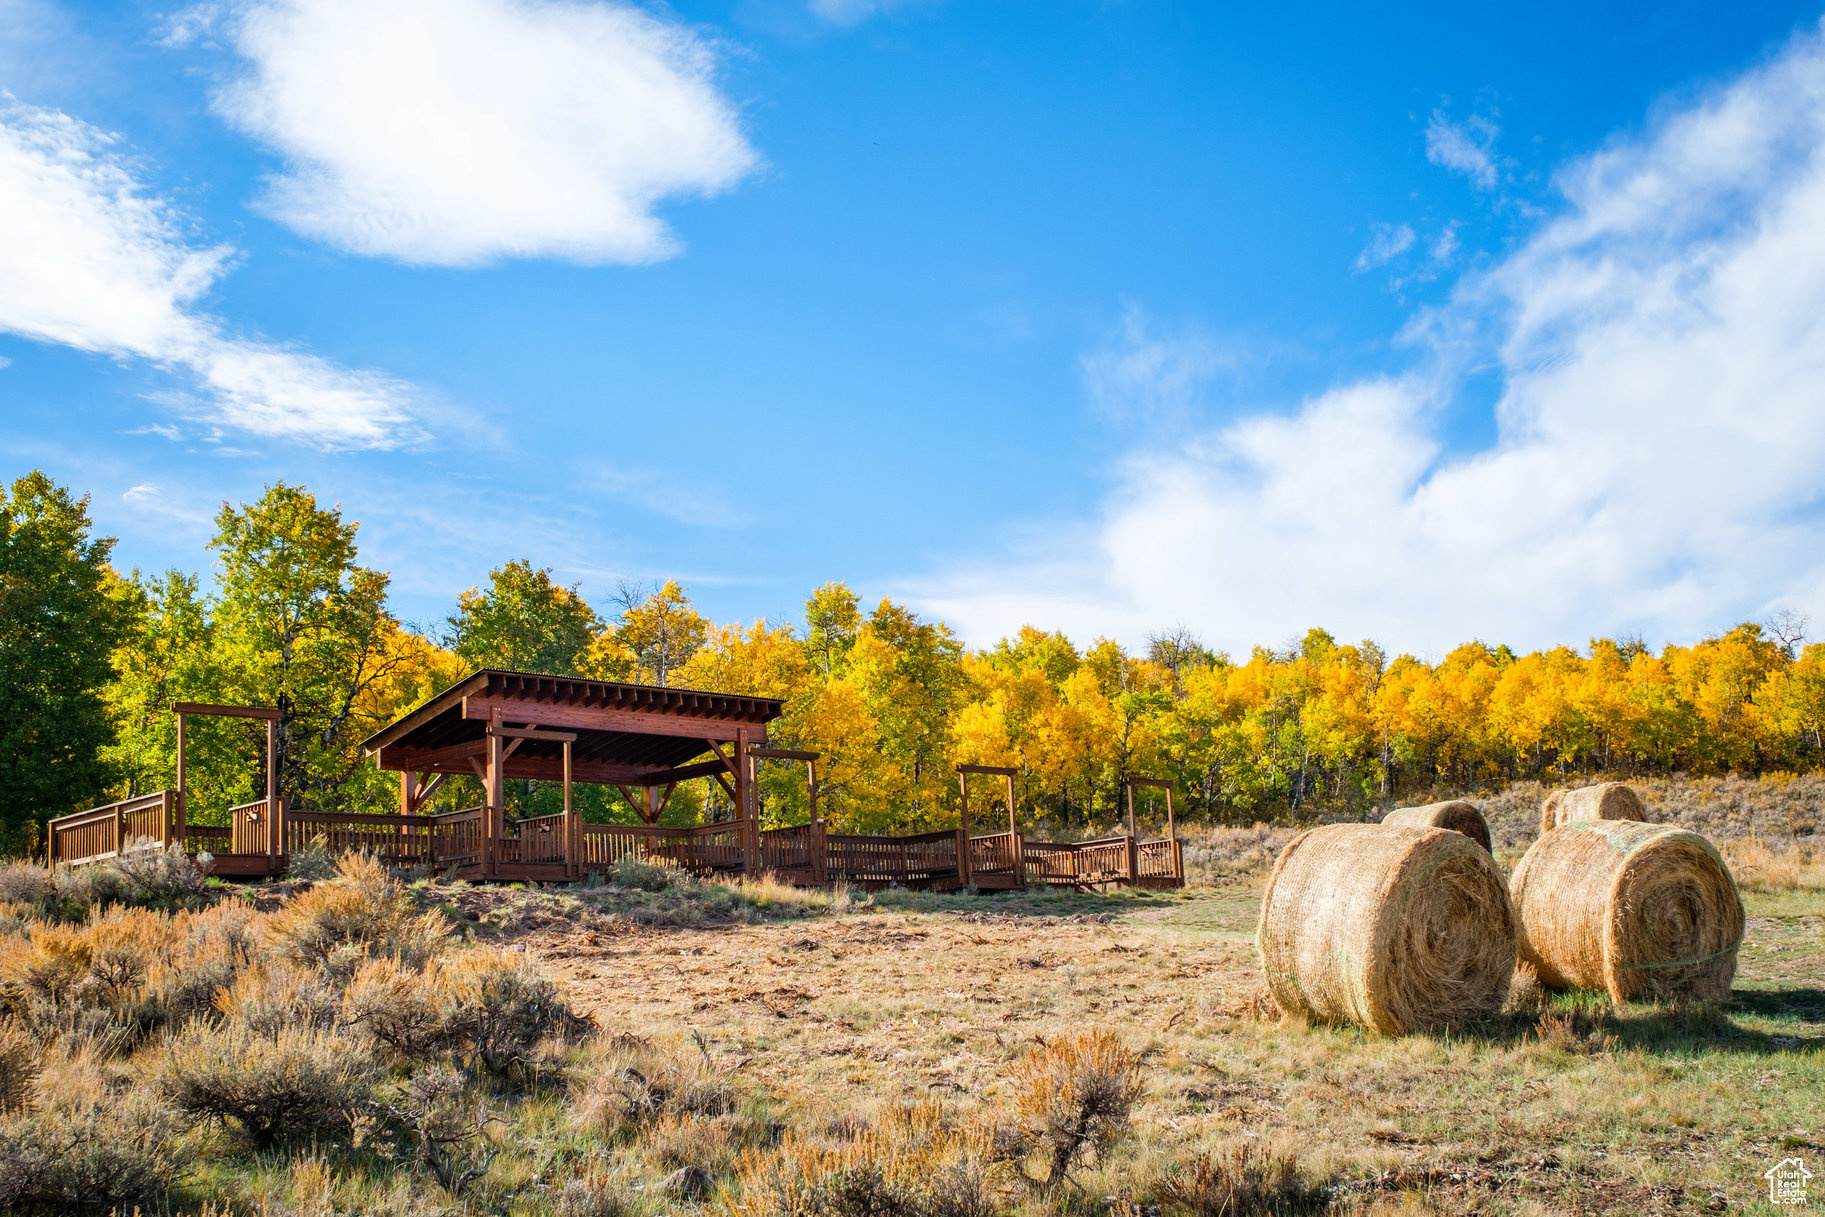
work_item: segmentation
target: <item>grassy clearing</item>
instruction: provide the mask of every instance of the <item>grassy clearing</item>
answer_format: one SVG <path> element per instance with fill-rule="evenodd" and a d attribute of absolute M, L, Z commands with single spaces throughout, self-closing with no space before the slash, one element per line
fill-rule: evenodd
<path fill-rule="evenodd" d="M 676 1212 L 732 1217 L 1153 1217 L 1157 1214 L 1770 1212 L 1760 1173 L 1782 1157 L 1825 1158 L 1825 902 L 1808 841 L 1782 838 L 1758 864 L 1754 834 L 1725 840 L 1747 866 L 1748 937 L 1732 1001 L 1716 1007 L 1612 1006 L 1598 994 L 1542 995 L 1521 983 L 1506 1013 L 1441 1035 L 1388 1040 L 1283 1019 L 1260 994 L 1253 936 L 1264 869 L 1287 829 L 1200 834 L 1196 887 L 1179 892 L 957 894 L 804 892 L 774 884 L 714 884 L 629 866 L 596 887 L 510 889 L 349 873 L 328 882 L 186 892 L 133 889 L 150 909 L 78 913 L 52 880 L 12 871 L 0 956 L 0 1211 L 78 1213 L 125 1200 L 150 1212 L 327 1216 L 340 1213 L 627 1217 Z"/>

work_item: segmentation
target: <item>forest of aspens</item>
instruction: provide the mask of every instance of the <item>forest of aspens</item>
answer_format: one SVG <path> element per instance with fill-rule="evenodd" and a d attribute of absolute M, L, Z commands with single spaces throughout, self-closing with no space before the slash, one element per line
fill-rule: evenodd
<path fill-rule="evenodd" d="M 327 809 L 390 811 L 397 787 L 360 754 L 366 735 L 472 670 L 491 667 L 769 696 L 786 703 L 770 742 L 820 752 L 821 810 L 832 826 L 861 831 L 949 826 L 958 816 L 954 763 L 1016 765 L 1022 821 L 1058 832 L 1112 822 L 1124 773 L 1171 778 L 1181 816 L 1223 823 L 1303 817 L 1532 778 L 1556 782 L 1581 774 L 1751 774 L 1819 768 L 1825 707 L 1825 644 L 1806 644 L 1802 622 L 1744 623 L 1716 637 L 1651 650 L 1635 639 L 1597 639 L 1519 655 L 1497 641 L 1468 640 L 1434 663 L 1315 629 L 1241 656 L 1208 649 L 1185 628 L 1164 628 L 1135 649 L 1104 638 L 1074 640 L 1033 625 L 980 650 L 891 599 L 869 607 L 841 581 L 811 590 L 799 622 L 714 623 L 698 613 L 678 582 L 623 583 L 595 605 L 535 564 L 503 554 L 486 581 L 457 597 L 446 620 L 405 623 L 388 606 L 389 573 L 362 564 L 357 524 L 296 485 L 274 484 L 257 502 L 222 506 L 196 571 L 122 572 L 88 517 L 88 499 L 33 472 L 0 496 L 0 829 L 12 851 L 33 849 L 49 817 L 173 783 L 176 699 L 280 707 L 281 789 L 299 804 Z M 214 719 L 193 726 L 190 771 L 196 818 L 257 796 L 264 727 Z M 806 814 L 802 773 L 772 766 L 762 775 L 765 818 L 788 823 Z M 730 814 L 699 781 L 670 801 L 664 822 L 688 823 Z M 634 820 L 613 789 L 585 788 L 580 799 L 589 819 Z M 558 793 L 530 782 L 508 790 L 516 813 L 551 810 Z M 480 801 L 460 780 L 440 794 L 449 807 Z"/>

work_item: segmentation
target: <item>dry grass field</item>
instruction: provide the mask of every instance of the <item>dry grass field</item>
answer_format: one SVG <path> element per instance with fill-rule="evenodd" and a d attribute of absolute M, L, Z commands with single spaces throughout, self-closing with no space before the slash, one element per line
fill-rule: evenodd
<path fill-rule="evenodd" d="M 675 1212 L 735 1217 L 938 1217 L 1320 1213 L 1597 1213 L 1772 1212 L 1761 1173 L 1785 1157 L 1825 1162 L 1825 855 L 1816 831 L 1773 833 L 1740 805 L 1709 828 L 1741 877 L 1750 925 L 1731 1002 L 1712 1007 L 1613 1006 L 1602 996 L 1517 990 L 1504 1014 L 1442 1034 L 1386 1039 L 1284 1019 L 1262 993 L 1253 939 L 1262 882 L 1289 829 L 1220 830 L 1191 838 L 1192 886 L 1180 892 L 960 894 L 801 892 L 771 884 L 709 884 L 630 866 L 605 886 L 524 890 L 392 879 L 354 863 L 326 881 L 194 891 L 140 876 L 139 911 L 90 913 L 98 892 L 18 866 L 0 878 L 0 1210 L 101 1213 L 118 1201 L 146 1212 L 318 1217 L 347 1213 L 628 1217 Z M 1511 868 L 1525 844 L 1523 797 L 1493 809 L 1500 861 Z"/>

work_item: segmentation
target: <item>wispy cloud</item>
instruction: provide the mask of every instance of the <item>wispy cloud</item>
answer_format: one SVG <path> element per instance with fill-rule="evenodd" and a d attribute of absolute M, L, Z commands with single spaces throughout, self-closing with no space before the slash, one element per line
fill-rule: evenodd
<path fill-rule="evenodd" d="M 286 167 L 269 181 L 261 206 L 296 231 L 346 251 L 416 264 L 467 265 L 518 257 L 551 257 L 587 263 L 641 263 L 672 256 L 679 247 L 655 209 L 667 197 L 717 194 L 750 172 L 759 160 L 742 133 L 733 107 L 714 85 L 714 48 L 689 27 L 627 4 L 545 0 L 246 0 L 237 4 L 190 10 L 172 35 L 187 40 L 218 30 L 246 62 L 246 72 L 218 94 L 215 106 L 231 123 L 279 152 Z"/>
<path fill-rule="evenodd" d="M 1355 271 L 1360 273 L 1386 265 L 1413 247 L 1416 241 L 1416 233 L 1410 225 L 1377 223 L 1371 226 L 1370 241 L 1359 254 L 1354 264 Z"/>
<path fill-rule="evenodd" d="M 729 501 L 727 494 L 718 486 L 651 469 L 628 467 L 611 467 L 600 470 L 599 482 L 610 496 L 648 512 L 692 526 L 716 528 L 739 527 L 749 522 L 751 517 Z"/>
<path fill-rule="evenodd" d="M 817 17 L 836 25 L 851 26 L 857 25 L 873 17 L 917 3 L 923 0 L 809 0 L 809 9 Z"/>
<path fill-rule="evenodd" d="M 1463 122 L 1454 122 L 1441 108 L 1432 112 L 1426 131 L 1426 148 L 1429 161 L 1465 176 L 1477 188 L 1486 191 L 1495 188 L 1499 179 L 1499 167 L 1493 151 L 1499 130 L 1492 118 L 1476 114 Z"/>
<path fill-rule="evenodd" d="M 1262 413 L 1185 440 L 1172 451 L 1130 454 L 1117 468 L 1119 484 L 1093 527 L 1053 534 L 1021 556 L 954 572 L 919 589 L 924 604 L 984 640 L 1031 620 L 1135 637 L 1148 627 L 1181 619 L 1232 648 L 1322 623 L 1348 637 L 1374 636 L 1403 647 L 1443 647 L 1472 636 L 1529 645 L 1628 630 L 1654 637 L 1690 637 L 1782 604 L 1825 609 L 1825 419 L 1815 387 L 1825 381 L 1825 42 L 1804 35 L 1775 60 L 1560 173 L 1561 209 L 1504 261 L 1460 281 L 1447 304 L 1418 315 L 1407 330 L 1424 370 L 1338 384 L 1289 414 Z M 1495 443 L 1465 455 L 1447 450 L 1443 420 L 1466 391 L 1458 366 L 1501 376 Z"/>
<path fill-rule="evenodd" d="M 1240 359 L 1236 346 L 1192 327 L 1162 332 L 1139 305 L 1129 303 L 1119 327 L 1108 343 L 1082 358 L 1081 369 L 1090 404 L 1107 421 L 1118 424 L 1183 427 L 1194 417 L 1210 382 L 1220 375 L 1237 369 Z"/>
<path fill-rule="evenodd" d="M 0 210 L 7 236 L 0 244 L 0 328 L 33 340 L 119 357 L 136 357 L 188 373 L 195 386 L 190 408 L 197 414 L 254 434 L 330 447 L 389 447 L 414 437 L 411 387 L 378 374 L 350 371 L 302 351 L 230 335 L 221 321 L 200 309 L 201 298 L 232 261 L 233 250 L 192 243 L 187 219 L 144 188 L 117 138 L 54 110 L 29 107 L 7 96 L 0 108 Z"/>

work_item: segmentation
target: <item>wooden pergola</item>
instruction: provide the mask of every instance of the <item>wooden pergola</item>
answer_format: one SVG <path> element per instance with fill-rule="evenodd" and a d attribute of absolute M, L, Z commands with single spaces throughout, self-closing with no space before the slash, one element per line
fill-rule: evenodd
<path fill-rule="evenodd" d="M 366 740 L 362 746 L 381 769 L 400 772 L 400 815 L 418 815 L 433 792 L 451 775 L 477 776 L 485 790 L 479 865 L 484 878 L 537 878 L 556 861 L 576 875 L 585 859 L 582 827 L 572 808 L 571 783 L 580 781 L 616 786 L 648 826 L 655 823 L 678 783 L 695 778 L 713 778 L 730 795 L 740 827 L 738 846 L 749 870 L 759 857 L 753 750 L 765 750 L 768 723 L 780 716 L 784 704 L 777 699 L 483 669 L 447 689 Z M 558 857 L 527 857 L 527 850 L 507 847 L 504 783 L 511 778 L 556 781 L 563 785 L 564 824 L 536 824 L 537 831 L 560 833 Z"/>

